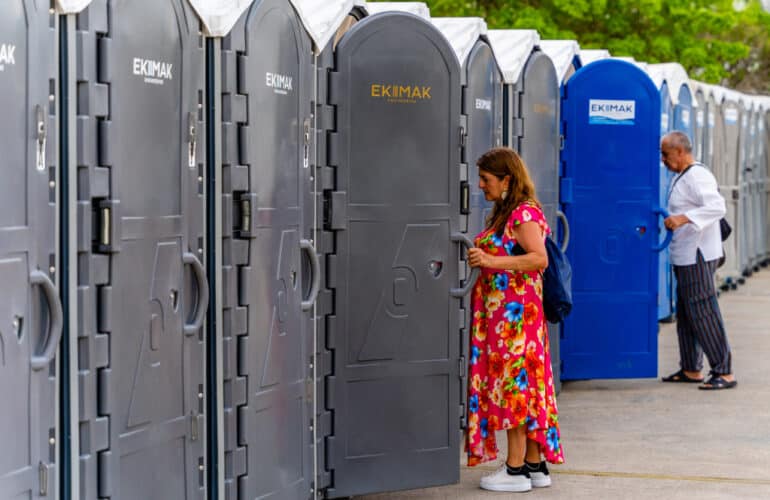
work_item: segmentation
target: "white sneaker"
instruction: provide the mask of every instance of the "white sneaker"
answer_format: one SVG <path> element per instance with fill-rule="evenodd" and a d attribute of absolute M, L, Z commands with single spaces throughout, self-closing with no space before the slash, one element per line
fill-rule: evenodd
<path fill-rule="evenodd" d="M 531 479 L 532 486 L 536 488 L 540 488 L 547 487 L 551 486 L 551 478 L 545 462 L 544 461 L 539 463 L 537 467 L 533 468 L 528 463 L 526 466 Z"/>
<path fill-rule="evenodd" d="M 512 475 L 507 472 L 507 468 L 504 463 L 499 470 L 481 478 L 480 487 L 485 490 L 503 492 L 526 492 L 531 490 L 533 485 L 526 467 L 522 467 L 521 473 Z"/>

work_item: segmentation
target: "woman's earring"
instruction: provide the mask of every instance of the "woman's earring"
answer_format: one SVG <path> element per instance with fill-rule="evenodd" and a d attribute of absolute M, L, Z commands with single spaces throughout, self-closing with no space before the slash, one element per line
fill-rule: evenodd
<path fill-rule="evenodd" d="M 508 194 L 508 192 L 507 190 L 503 190 L 501 194 L 501 200 L 505 200 Z"/>

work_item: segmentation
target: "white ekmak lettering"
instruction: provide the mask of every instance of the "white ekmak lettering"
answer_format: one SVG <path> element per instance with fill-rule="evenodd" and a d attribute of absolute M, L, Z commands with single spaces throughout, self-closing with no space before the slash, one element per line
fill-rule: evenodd
<path fill-rule="evenodd" d="M 265 82 L 267 87 L 272 88 L 277 90 L 288 91 L 293 90 L 293 79 L 291 76 L 283 75 L 275 73 L 266 72 L 265 77 L 266 75 Z"/>
<path fill-rule="evenodd" d="M 479 110 L 484 110 L 491 111 L 492 107 L 492 103 L 491 100 L 480 99 L 476 98 L 478 99 L 475 99 L 475 108 Z"/>
<path fill-rule="evenodd" d="M 0 44 L 0 66 L 7 64 L 15 65 L 15 54 L 16 46 L 11 44 Z"/>
<path fill-rule="evenodd" d="M 172 80 L 173 78 L 172 70 L 173 64 L 148 59 L 134 58 L 133 61 L 133 74 L 139 76 Z"/>

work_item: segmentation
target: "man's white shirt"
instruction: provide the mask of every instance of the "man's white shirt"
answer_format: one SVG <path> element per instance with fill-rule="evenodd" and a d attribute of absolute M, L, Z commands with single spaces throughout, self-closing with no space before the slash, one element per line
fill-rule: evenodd
<path fill-rule="evenodd" d="M 668 210 L 671 215 L 683 214 L 691 221 L 674 230 L 670 246 L 670 258 L 673 265 L 682 266 L 695 264 L 699 248 L 705 261 L 718 260 L 723 254 L 719 221 L 726 213 L 725 201 L 719 192 L 715 176 L 702 164 L 695 164 L 684 172 L 677 175 L 672 181 L 669 191 Z"/>

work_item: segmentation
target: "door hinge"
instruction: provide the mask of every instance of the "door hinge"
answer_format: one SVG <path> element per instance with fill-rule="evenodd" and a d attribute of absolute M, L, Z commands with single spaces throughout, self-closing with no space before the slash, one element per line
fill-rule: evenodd
<path fill-rule="evenodd" d="M 465 378 L 467 375 L 467 368 L 466 359 L 464 356 L 460 356 L 459 361 L 459 373 L 461 378 Z"/>
<path fill-rule="evenodd" d="M 559 150 L 562 151 L 564 150 L 565 146 L 565 137 L 562 133 L 559 137 Z"/>
<path fill-rule="evenodd" d="M 36 159 L 36 167 L 38 171 L 43 171 L 46 167 L 46 141 L 47 137 L 46 114 L 43 106 L 37 105 L 35 110 L 36 114 L 36 128 L 37 136 Z"/>
<path fill-rule="evenodd" d="M 188 165 L 191 169 L 196 167 L 197 137 L 197 126 L 195 113 L 191 112 L 188 115 Z"/>
<path fill-rule="evenodd" d="M 254 237 L 254 221 L 253 212 L 257 205 L 257 197 L 255 193 L 247 192 L 236 192 L 234 195 L 233 234 L 235 238 L 242 239 L 249 239 Z"/>
<path fill-rule="evenodd" d="M 460 128 L 459 126 L 459 133 L 460 147 L 465 148 L 466 146 L 467 138 L 467 134 L 465 129 L 466 128 L 461 126 Z"/>
<path fill-rule="evenodd" d="M 39 496 L 47 496 L 48 490 L 48 466 L 41 461 L 39 464 Z"/>
<path fill-rule="evenodd" d="M 333 230 L 342 230 L 346 229 L 347 217 L 347 193 L 343 191 L 324 191 L 324 229 L 328 231 Z"/>
<path fill-rule="evenodd" d="M 104 254 L 117 252 L 119 248 L 116 238 L 118 232 L 116 228 L 116 222 L 119 218 L 116 213 L 120 203 L 118 200 L 102 199 L 92 199 L 92 205 L 93 217 L 92 252 Z"/>

